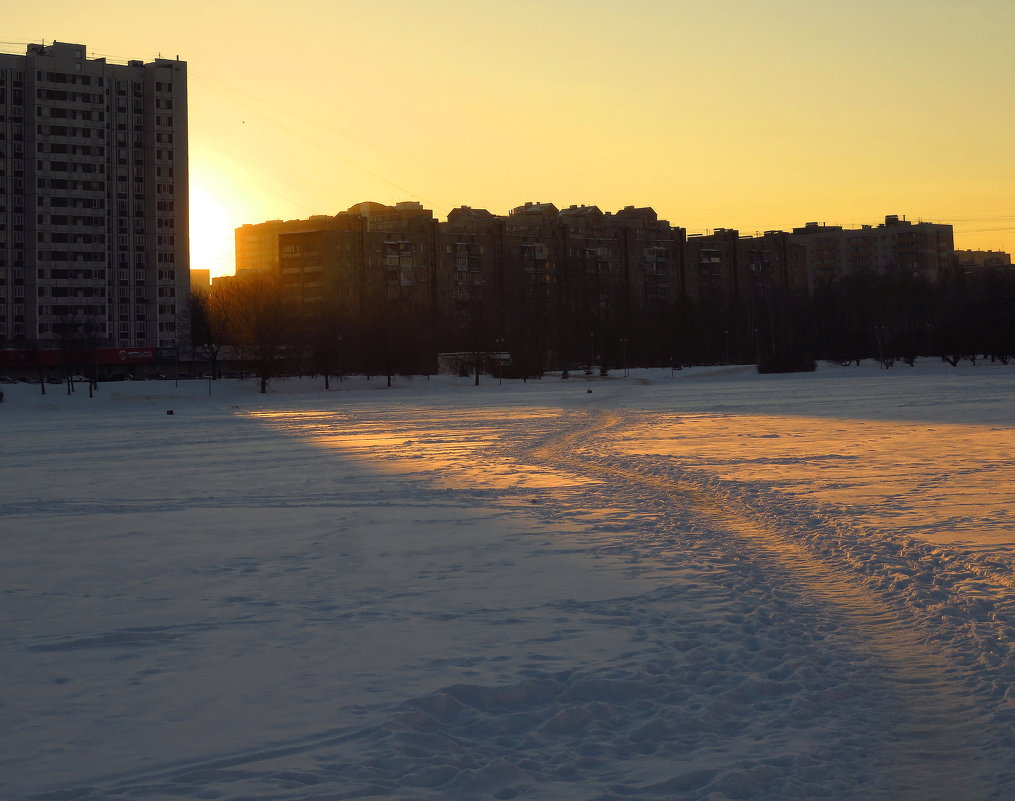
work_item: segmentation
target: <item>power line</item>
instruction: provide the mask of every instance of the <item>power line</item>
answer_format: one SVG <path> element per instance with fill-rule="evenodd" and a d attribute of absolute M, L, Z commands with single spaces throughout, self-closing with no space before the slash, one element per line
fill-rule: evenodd
<path fill-rule="evenodd" d="M 251 105 L 249 110 L 255 115 L 288 134 L 309 143 L 320 150 L 356 169 L 392 187 L 414 199 L 421 200 L 422 195 L 394 181 L 372 169 L 354 160 L 332 147 L 322 143 L 314 137 L 309 136 L 303 131 L 294 129 L 285 124 L 274 114 L 258 109 L 255 105 L 263 105 L 262 102 L 242 91 L 227 86 L 222 82 L 200 71 L 190 70 L 190 75 L 197 77 L 211 87 L 219 86 L 222 94 L 231 97 L 238 95 L 245 97 Z M 338 131 L 310 117 L 304 117 L 304 120 L 323 129 L 328 133 L 341 135 Z"/>
<path fill-rule="evenodd" d="M 963 229 L 959 232 L 964 234 L 979 233 L 1001 232 L 1008 231 L 1015 231 L 1015 226 L 1011 227 L 990 228 L 978 229 Z"/>

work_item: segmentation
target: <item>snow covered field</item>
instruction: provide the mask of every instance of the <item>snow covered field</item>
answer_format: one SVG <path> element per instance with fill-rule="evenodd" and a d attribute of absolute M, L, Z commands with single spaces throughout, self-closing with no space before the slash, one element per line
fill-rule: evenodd
<path fill-rule="evenodd" d="M 891 369 L 823 367 L 813 374 L 759 377 L 748 367 L 633 372 L 627 377 L 472 384 L 456 378 L 401 380 L 389 391 L 354 378 L 323 392 L 322 380 L 276 382 L 265 397 L 243 382 L 146 382 L 102 385 L 95 399 L 57 387 L 3 386 L 0 474 L 0 722 L 0 799 L 610 799 L 887 799 L 1015 799 L 1015 367 L 982 364 L 955 369 L 928 360 Z"/>

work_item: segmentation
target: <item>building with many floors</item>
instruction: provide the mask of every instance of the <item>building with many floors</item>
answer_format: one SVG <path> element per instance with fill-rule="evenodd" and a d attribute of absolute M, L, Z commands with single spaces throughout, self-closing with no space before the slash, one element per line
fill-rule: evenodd
<path fill-rule="evenodd" d="M 305 315 L 329 330 L 359 331 L 360 342 L 385 335 L 391 321 L 449 352 L 470 352 L 480 341 L 493 348 L 506 341 L 534 353 L 551 353 L 557 364 L 600 363 L 617 357 L 628 344 L 657 361 L 677 357 L 693 330 L 709 331 L 711 355 L 698 353 L 698 358 L 745 357 L 758 350 L 758 331 L 765 330 L 774 341 L 773 319 L 789 316 L 805 296 L 851 275 L 918 277 L 934 284 L 955 265 L 951 226 L 886 217 L 884 223 L 853 229 L 811 223 L 791 231 L 768 231 L 750 237 L 728 227 L 693 235 L 659 218 L 653 209 L 629 206 L 612 213 L 586 204 L 560 208 L 551 203 L 527 202 L 502 215 L 464 205 L 450 211 L 444 223 L 415 201 L 386 205 L 362 202 L 334 216 L 244 226 L 237 230 L 237 280 L 273 271 L 261 262 L 242 261 L 253 239 L 275 237 L 278 276 Z"/>
<path fill-rule="evenodd" d="M 849 276 L 898 277 L 903 287 L 914 277 L 933 285 L 956 267 L 951 226 L 886 217 L 884 223 L 854 229 L 811 223 L 791 231 L 768 231 L 750 236 L 726 227 L 694 235 L 659 218 L 653 209 L 630 206 L 610 213 L 593 206 L 527 202 L 502 215 L 464 205 L 450 211 L 444 223 L 417 202 L 393 204 L 361 203 L 333 216 L 241 227 L 236 239 L 274 236 L 279 266 L 272 273 L 283 283 L 317 336 L 346 341 L 346 351 L 365 353 L 378 341 L 387 353 L 410 343 L 419 351 L 460 353 L 507 348 L 528 364 L 597 365 L 624 363 L 626 351 L 655 363 L 760 358 L 808 335 L 798 328 L 808 296 Z M 273 271 L 238 257 L 236 281 Z"/>
<path fill-rule="evenodd" d="M 421 309 L 437 307 L 445 319 L 467 327 L 479 315 L 503 314 L 506 308 L 530 310 L 534 316 L 621 316 L 642 311 L 662 312 L 676 301 L 738 302 L 776 291 L 810 292 L 851 275 L 896 275 L 938 281 L 957 264 L 951 225 L 909 221 L 890 214 L 883 223 L 853 229 L 813 223 L 787 231 L 769 231 L 752 236 L 725 227 L 693 235 L 658 218 L 653 209 L 629 206 L 614 213 L 583 205 L 560 209 L 550 203 L 529 202 L 500 215 L 466 206 L 451 210 L 445 223 L 414 201 L 389 206 L 363 202 L 337 215 L 246 225 L 236 230 L 238 278 L 260 272 L 276 273 L 308 299 L 340 298 L 346 309 L 360 311 L 383 299 Z M 1005 254 L 967 252 L 963 264 L 1001 264 Z"/>
<path fill-rule="evenodd" d="M 924 222 L 914 223 L 896 215 L 887 215 L 881 225 L 864 225 L 856 230 L 810 222 L 792 230 L 793 240 L 804 249 L 803 259 L 807 269 L 808 289 L 813 290 L 822 286 L 828 286 L 848 275 L 867 275 L 919 277 L 935 284 L 954 266 L 954 241 L 952 225 Z"/>
<path fill-rule="evenodd" d="M 445 223 L 438 222 L 431 211 L 412 201 L 389 206 L 363 202 L 337 215 L 287 223 L 272 222 L 238 228 L 237 278 L 263 268 L 240 257 L 251 250 L 250 241 L 270 235 L 277 237 L 278 275 L 307 308 L 322 304 L 340 315 L 361 319 L 381 308 L 396 308 L 399 313 L 435 313 L 443 328 L 469 332 L 481 328 L 504 329 L 509 314 L 520 315 L 536 330 L 561 319 L 603 321 L 619 327 L 635 308 L 661 312 L 681 296 L 684 231 L 658 218 L 653 209 L 628 207 L 614 214 L 587 205 L 561 209 L 549 203 L 525 203 L 504 216 L 465 206 L 451 210 Z"/>
<path fill-rule="evenodd" d="M 132 60 L 122 64 L 89 57 L 84 44 L 55 42 L 49 45 L 29 44 L 24 55 L 0 54 L 0 341 L 5 349 L 28 343 L 35 350 L 49 351 L 81 336 L 121 361 L 154 359 L 157 349 L 174 347 L 185 333 L 183 322 L 189 285 L 187 65 L 178 59 Z"/>

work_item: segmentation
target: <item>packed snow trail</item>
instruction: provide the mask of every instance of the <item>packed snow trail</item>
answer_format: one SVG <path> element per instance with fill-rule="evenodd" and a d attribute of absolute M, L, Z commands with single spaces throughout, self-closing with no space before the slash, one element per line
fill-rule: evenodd
<path fill-rule="evenodd" d="M 639 471 L 636 467 L 588 457 L 605 446 L 606 434 L 623 425 L 623 418 L 616 413 L 577 415 L 582 422 L 532 448 L 533 455 L 582 475 L 609 478 L 616 502 L 637 506 L 645 501 L 645 493 L 662 493 L 673 501 L 675 514 L 699 516 L 708 527 L 727 532 L 757 550 L 759 558 L 772 573 L 772 580 L 796 585 L 801 592 L 832 607 L 861 643 L 875 655 L 881 667 L 881 678 L 890 686 L 895 718 L 882 736 L 879 760 L 891 778 L 880 791 L 892 799 L 972 801 L 989 797 L 994 788 L 988 778 L 997 774 L 980 745 L 984 730 L 993 723 L 976 709 L 968 691 L 956 679 L 956 669 L 916 631 L 904 611 L 885 602 L 852 577 L 814 555 L 794 539 L 690 483 Z M 993 576 L 998 582 L 1011 586 L 1007 576 Z"/>

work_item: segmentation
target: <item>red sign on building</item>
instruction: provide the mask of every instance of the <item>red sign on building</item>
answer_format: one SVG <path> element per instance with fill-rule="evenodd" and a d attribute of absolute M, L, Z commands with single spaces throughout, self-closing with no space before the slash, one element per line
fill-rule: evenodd
<path fill-rule="evenodd" d="M 9 349 L 0 351 L 0 365 L 11 367 L 22 367 L 26 368 L 38 366 L 49 367 L 77 366 L 81 367 L 92 364 L 101 366 L 118 365 L 150 364 L 156 362 L 156 350 L 152 348 L 110 348 L 53 350 L 49 349 L 29 350 L 21 350 Z"/>

